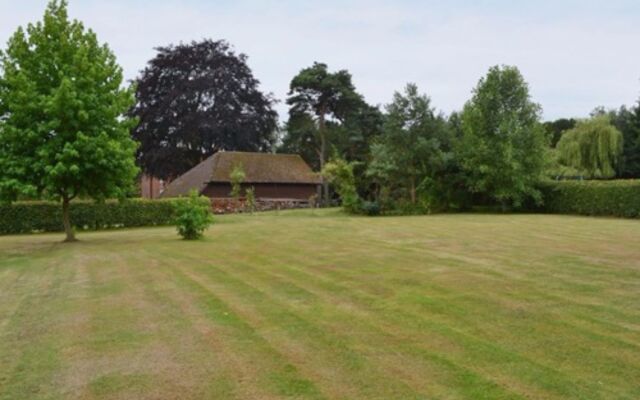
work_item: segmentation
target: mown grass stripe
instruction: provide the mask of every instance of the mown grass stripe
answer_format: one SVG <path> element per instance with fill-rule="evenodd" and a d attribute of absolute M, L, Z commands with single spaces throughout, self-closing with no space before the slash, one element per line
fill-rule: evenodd
<path fill-rule="evenodd" d="M 490 353 L 494 359 L 496 355 L 501 355 L 502 362 L 509 363 L 518 362 L 528 367 L 536 365 L 537 373 L 530 373 L 527 381 L 538 386 L 540 381 L 544 382 L 541 377 L 547 380 L 555 383 L 547 386 L 546 388 L 552 391 L 562 389 L 558 394 L 565 396 L 571 394 L 577 389 L 570 378 L 566 376 L 562 379 L 562 375 L 559 371 L 537 364 L 537 363 L 509 352 L 505 349 L 499 348 L 488 343 L 475 340 L 468 335 L 461 332 L 457 332 L 450 329 L 441 323 L 435 323 L 431 321 L 424 321 L 423 315 L 415 314 L 409 314 L 400 309 L 372 309 L 378 316 L 384 313 L 389 314 L 396 323 L 401 322 L 405 327 L 409 321 L 419 321 L 424 322 L 416 327 L 417 332 L 426 328 L 435 329 L 445 336 L 461 338 L 467 338 L 464 341 L 470 342 L 464 347 L 468 350 L 473 350 L 474 353 L 478 353 L 478 349 L 484 349 L 479 358 L 486 358 Z M 331 273 L 338 276 L 333 277 L 332 282 L 337 289 L 333 294 L 338 295 L 349 294 L 350 299 L 355 299 L 362 304 L 375 304 L 376 298 L 368 293 L 362 293 L 358 289 L 343 287 L 335 283 L 336 281 L 345 282 L 351 281 L 349 277 L 340 275 L 333 269 Z M 315 270 L 316 275 L 305 275 L 302 281 L 309 282 L 317 282 L 318 278 L 318 274 Z M 407 321 L 402 320 L 398 321 L 398 317 L 407 316 Z M 355 297 L 354 292 L 357 292 L 363 296 L 359 298 Z M 543 373 L 540 371 L 547 371 Z"/>
<path fill-rule="evenodd" d="M 249 324 L 238 315 L 213 292 L 201 283 L 195 280 L 175 265 L 172 271 L 174 279 L 185 289 L 192 290 L 197 298 L 198 304 L 210 320 L 217 324 L 231 328 L 233 332 L 229 340 L 233 340 L 236 349 L 242 348 L 246 351 L 250 350 L 254 357 L 259 355 L 263 356 L 262 362 L 268 362 L 270 366 L 269 377 L 261 377 L 263 382 L 274 394 L 283 395 L 293 395 L 310 399 L 323 399 L 321 392 L 311 381 L 300 375 L 298 369 L 287 360 L 279 351 L 274 348 Z"/>
<path fill-rule="evenodd" d="M 202 261 L 193 256 L 189 256 L 191 269 L 197 268 L 203 273 L 209 276 L 211 280 L 249 293 L 252 304 L 273 323 L 291 330 L 291 338 L 302 339 L 300 335 L 305 334 L 304 338 L 313 341 L 311 346 L 323 345 L 316 351 L 323 351 L 327 353 L 338 353 L 341 357 L 340 365 L 346 365 L 352 381 L 356 372 L 362 371 L 369 380 L 374 376 L 370 369 L 362 370 L 372 362 L 367 360 L 365 355 L 350 349 L 347 339 L 320 333 L 328 331 L 327 327 L 314 324 L 307 319 L 302 318 L 294 311 L 290 311 L 292 306 L 271 296 L 274 290 L 262 290 L 248 284 L 248 280 L 235 277 L 230 270 L 237 267 L 247 267 L 249 264 L 230 263 L 230 268 L 223 270 L 217 265 L 206 264 L 199 267 L 194 267 L 195 263 Z M 467 395 L 478 395 L 478 387 L 484 393 L 495 398 L 514 399 L 521 398 L 514 393 L 509 393 L 494 383 L 481 377 L 470 370 L 463 368 L 436 354 L 422 353 L 422 359 L 430 362 L 440 368 L 445 368 L 455 374 L 452 384 Z M 352 323 L 364 326 L 371 332 L 389 338 L 391 335 L 362 320 L 352 319 Z M 372 392 L 365 392 L 364 395 L 385 394 L 378 389 L 372 388 Z M 422 398 L 420 393 L 409 393 L 404 395 L 413 398 Z M 402 390 L 408 389 L 393 389 L 391 393 L 397 395 Z M 259 269 L 253 269 L 251 275 L 259 275 Z M 340 344 L 338 349 L 330 348 L 336 344 Z M 273 309 L 279 310 L 276 314 L 269 311 Z M 384 373 L 378 373 L 383 381 Z M 359 360 L 354 366 L 352 360 Z M 168 253 L 162 256 L 169 257 Z M 345 360 L 346 355 L 350 356 Z"/>
<path fill-rule="evenodd" d="M 56 318 L 57 314 L 63 312 L 67 306 L 67 298 L 69 294 L 65 289 L 73 279 L 75 271 L 63 264 L 61 258 L 48 262 L 41 275 L 29 274 L 40 283 L 31 288 L 25 286 L 26 296 L 12 315 L 7 325 L 8 331 L 4 333 L 0 351 L 0 386 L 0 399 L 55 399 L 61 397 L 53 378 L 61 366 L 60 350 L 65 339 L 60 329 L 59 322 Z"/>

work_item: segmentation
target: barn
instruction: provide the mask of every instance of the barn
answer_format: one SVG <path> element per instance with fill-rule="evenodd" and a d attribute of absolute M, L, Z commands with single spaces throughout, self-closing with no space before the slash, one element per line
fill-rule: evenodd
<path fill-rule="evenodd" d="M 163 198 L 187 195 L 194 188 L 200 193 L 213 199 L 226 199 L 230 198 L 231 189 L 230 174 L 236 166 L 241 166 L 245 173 L 245 178 L 242 184 L 242 194 L 247 188 L 254 187 L 256 199 L 263 201 L 298 202 L 307 202 L 310 198 L 318 193 L 321 180 L 318 174 L 313 172 L 309 166 L 299 155 L 244 152 L 217 152 L 166 186 L 161 195 Z"/>

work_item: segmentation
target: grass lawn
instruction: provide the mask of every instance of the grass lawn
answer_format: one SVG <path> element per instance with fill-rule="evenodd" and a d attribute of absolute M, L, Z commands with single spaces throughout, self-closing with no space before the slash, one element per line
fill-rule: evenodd
<path fill-rule="evenodd" d="M 537 215 L 451 215 L 375 218 L 345 217 L 336 210 L 219 217 L 202 242 L 179 241 L 173 227 L 79 234 L 82 243 L 60 244 L 61 234 L 0 237 L 0 399 L 576 399 L 640 399 L 640 221 Z"/>

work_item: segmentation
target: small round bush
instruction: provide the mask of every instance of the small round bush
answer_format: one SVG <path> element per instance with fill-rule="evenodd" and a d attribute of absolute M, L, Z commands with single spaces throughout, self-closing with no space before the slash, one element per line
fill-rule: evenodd
<path fill-rule="evenodd" d="M 194 240 L 200 238 L 213 221 L 213 217 L 211 212 L 210 201 L 207 197 L 198 195 L 197 191 L 192 190 L 187 198 L 177 200 L 175 203 L 176 224 L 179 235 L 186 240 Z"/>

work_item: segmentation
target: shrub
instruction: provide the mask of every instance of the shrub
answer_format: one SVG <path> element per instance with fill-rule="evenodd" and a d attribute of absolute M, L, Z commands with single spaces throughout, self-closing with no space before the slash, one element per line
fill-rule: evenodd
<path fill-rule="evenodd" d="M 252 187 L 246 189 L 245 192 L 245 206 L 251 215 L 252 214 L 256 211 L 256 204 L 255 189 L 252 185 Z"/>
<path fill-rule="evenodd" d="M 241 192 L 242 184 L 246 177 L 242 164 L 236 164 L 233 168 L 229 176 L 232 188 L 230 194 L 234 199 L 238 200 L 241 196 Z"/>
<path fill-rule="evenodd" d="M 381 214 L 381 208 L 379 203 L 375 201 L 363 201 L 360 208 L 362 213 L 369 216 L 377 216 Z"/>
<path fill-rule="evenodd" d="M 544 201 L 543 211 L 554 213 L 623 217 L 630 218 L 640 218 L 640 180 L 614 180 L 612 181 L 553 181 L 544 183 L 541 187 Z"/>
<path fill-rule="evenodd" d="M 355 184 L 355 180 L 353 172 L 353 164 L 341 159 L 335 159 L 325 165 L 321 173 L 329 182 L 333 184 L 337 192 L 341 199 L 344 210 L 350 213 L 356 213 L 360 210 L 361 204 L 361 200 L 357 192 Z"/>
<path fill-rule="evenodd" d="M 192 190 L 187 198 L 182 201 L 175 203 L 175 221 L 179 235 L 188 240 L 192 240 L 200 238 L 212 222 L 213 218 L 211 212 L 210 200 L 206 197 L 199 195 L 197 191 Z"/>
<path fill-rule="evenodd" d="M 74 228 L 82 230 L 91 230 L 117 228 L 168 225 L 174 221 L 174 203 L 182 201 L 177 199 L 150 200 L 140 199 L 128 199 L 124 201 L 109 200 L 99 203 L 83 200 L 71 202 L 70 209 L 71 222 Z M 60 232 L 64 231 L 59 203 L 43 201 L 23 201 L 9 204 L 0 204 L 0 234 L 14 234 L 38 232 Z"/>

